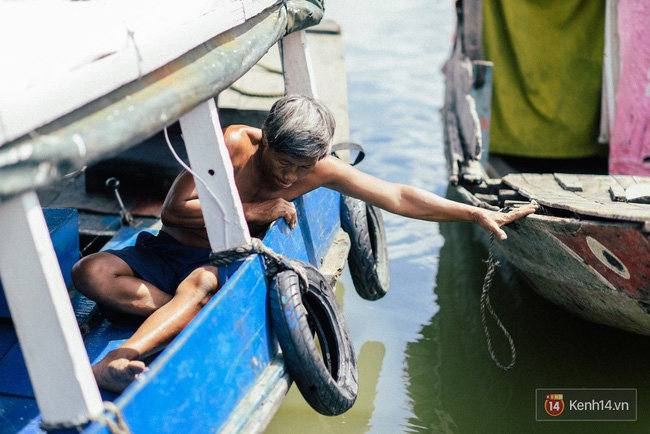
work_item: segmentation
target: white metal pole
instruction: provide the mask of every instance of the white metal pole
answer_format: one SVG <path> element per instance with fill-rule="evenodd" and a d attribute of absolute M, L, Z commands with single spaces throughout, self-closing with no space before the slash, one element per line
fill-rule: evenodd
<path fill-rule="evenodd" d="M 0 272 L 7 301 L 41 414 L 44 423 L 80 423 L 103 412 L 103 403 L 88 358 L 40 204 L 35 192 L 31 191 L 0 203 Z"/>
<path fill-rule="evenodd" d="M 250 243 L 250 237 L 241 202 L 235 183 L 233 168 L 222 131 L 215 102 L 211 99 L 195 108 L 180 119 L 181 128 L 191 167 L 200 180 L 195 175 L 195 181 L 201 204 L 211 247 L 214 252 L 229 249 Z"/>

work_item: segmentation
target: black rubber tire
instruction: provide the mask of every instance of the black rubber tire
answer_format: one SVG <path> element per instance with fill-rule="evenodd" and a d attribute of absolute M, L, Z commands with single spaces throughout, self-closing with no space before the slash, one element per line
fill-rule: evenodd
<path fill-rule="evenodd" d="M 385 230 L 380 209 L 357 199 L 341 195 L 341 225 L 350 237 L 351 245 L 348 260 L 351 275 L 357 293 L 366 300 L 376 300 L 382 298 L 388 292 L 390 280 L 389 266 Z"/>
<path fill-rule="evenodd" d="M 299 285 L 299 279 L 296 273 L 290 270 L 278 273 L 272 281 L 270 295 L 270 307 L 273 327 L 282 351 L 289 375 L 296 384 L 304 399 L 320 414 L 332 416 L 342 414 L 353 406 L 358 393 L 358 378 L 356 356 L 341 309 L 331 288 L 317 269 L 307 265 L 306 269 L 310 283 L 308 291 L 301 295 Z M 322 354 L 318 350 L 314 338 L 314 333 L 318 336 Z"/>

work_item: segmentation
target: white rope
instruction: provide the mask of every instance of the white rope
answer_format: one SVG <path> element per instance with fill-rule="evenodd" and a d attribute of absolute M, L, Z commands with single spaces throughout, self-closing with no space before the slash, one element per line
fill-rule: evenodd
<path fill-rule="evenodd" d="M 201 177 L 186 164 L 180 157 L 176 152 L 172 145 L 168 135 L 167 126 L 164 129 L 164 135 L 169 149 L 174 157 L 181 166 L 205 187 L 207 191 L 213 199 L 222 212 L 223 215 L 226 215 L 225 209 L 223 207 L 216 194 L 210 187 L 202 177 Z"/>

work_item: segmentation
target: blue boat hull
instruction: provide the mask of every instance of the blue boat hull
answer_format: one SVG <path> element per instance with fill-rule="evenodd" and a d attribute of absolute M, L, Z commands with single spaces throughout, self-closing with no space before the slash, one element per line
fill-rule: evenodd
<path fill-rule="evenodd" d="M 271 327 L 267 293 L 268 287 L 263 260 L 255 255 L 229 267 L 230 278 L 219 292 L 186 328 L 149 366 L 149 371 L 118 396 L 103 392 L 103 398 L 117 404 L 132 432 L 191 432 L 238 431 L 244 427 L 264 424 L 255 419 L 272 417 L 259 410 L 266 407 L 277 408 L 290 383 Z M 323 187 L 294 201 L 299 213 L 298 224 L 291 230 L 282 219 L 273 224 L 264 239 L 265 244 L 279 254 L 310 262 L 319 268 L 340 229 L 340 194 Z M 24 381 L 23 397 L 0 397 L 0 411 L 13 419 L 11 432 L 41 432 L 38 418 L 34 418 L 36 406 L 25 368 L 20 366 L 21 380 L 14 378 L 11 382 Z M 115 325 L 105 321 L 90 331 L 86 339 L 86 346 L 91 362 L 122 343 L 135 331 L 133 326 Z M 84 432 L 92 433 L 109 432 L 105 425 L 93 422 Z M 133 242 L 134 234 L 132 230 L 113 244 L 124 245 Z M 0 342 L 1 350 L 7 342 Z"/>

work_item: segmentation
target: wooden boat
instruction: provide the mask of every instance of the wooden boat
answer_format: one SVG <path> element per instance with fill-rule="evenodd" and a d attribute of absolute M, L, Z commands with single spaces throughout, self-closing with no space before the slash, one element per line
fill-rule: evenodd
<path fill-rule="evenodd" d="M 119 396 L 98 390 L 89 363 L 122 343 L 137 326 L 107 323 L 90 302 L 70 288 L 70 269 L 82 250 L 127 246 L 141 230 L 157 230 L 161 201 L 144 182 L 153 178 L 161 191 L 180 168 L 169 156 L 160 131 L 180 118 L 189 163 L 196 172 L 212 175 L 198 186 L 213 251 L 218 252 L 250 242 L 225 150 L 220 126 L 264 114 L 268 98 L 261 105 L 249 100 L 228 107 L 228 88 L 262 59 L 283 66 L 280 91 L 316 95 L 332 107 L 338 123 L 336 142 L 347 142 L 347 102 L 340 36 L 335 27 L 322 25 L 308 35 L 303 29 L 318 24 L 324 14 L 321 1 L 229 0 L 183 4 L 142 0 L 134 2 L 3 3 L 0 7 L 2 51 L 16 54 L 14 69 L 3 68 L 0 113 L 0 267 L 0 418 L 1 432 L 42 432 L 45 427 L 101 432 L 127 428 L 132 432 L 261 432 L 279 406 L 291 383 L 279 347 L 270 327 L 264 262 L 258 254 L 229 266 L 230 280 L 180 335 L 148 365 L 150 369 Z M 271 226 L 263 240 L 266 246 L 283 255 L 312 263 L 333 283 L 341 272 L 350 241 L 340 228 L 340 194 L 321 188 L 295 201 L 300 218 L 293 231 L 281 220 Z M 103 181 L 117 173 L 122 178 L 119 191 L 114 178 L 105 189 Z M 180 131 L 169 128 L 174 147 L 180 139 Z M 309 56 L 308 43 L 316 47 Z"/>
<path fill-rule="evenodd" d="M 506 227 L 508 241 L 495 243 L 496 253 L 518 271 L 539 294 L 587 320 L 650 336 L 650 206 L 650 178 L 638 175 L 563 173 L 559 170 L 542 173 L 522 173 L 511 167 L 506 171 L 491 154 L 488 160 L 486 149 L 481 153 L 481 140 L 485 149 L 489 139 L 492 73 L 500 73 L 491 63 L 477 57 L 480 44 L 480 1 L 465 1 L 460 11 L 458 31 L 454 52 L 446 66 L 446 99 L 443 114 L 445 133 L 445 144 L 452 194 L 464 202 L 490 209 L 497 210 L 535 201 L 541 206 L 537 213 Z"/>

